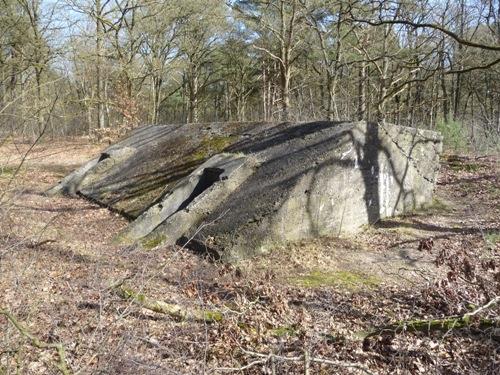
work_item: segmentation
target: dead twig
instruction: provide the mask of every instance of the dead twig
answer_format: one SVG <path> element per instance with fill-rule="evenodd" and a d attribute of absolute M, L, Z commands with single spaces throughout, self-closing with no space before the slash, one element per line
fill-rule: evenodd
<path fill-rule="evenodd" d="M 308 351 L 306 350 L 303 355 L 292 357 L 280 356 L 272 353 L 266 354 L 243 350 L 244 353 L 251 356 L 262 358 L 261 360 L 257 360 L 238 368 L 217 368 L 218 371 L 227 371 L 232 372 L 241 371 L 260 364 L 264 364 L 270 361 L 303 362 L 305 367 L 305 373 L 308 374 L 310 370 L 310 363 L 317 363 L 331 365 L 336 367 L 349 368 L 354 368 L 359 370 L 368 375 L 375 375 L 369 369 L 361 364 L 341 361 L 327 359 L 315 357 L 311 357 Z"/>
<path fill-rule="evenodd" d="M 56 349 L 59 359 L 57 367 L 63 375 L 71 375 L 70 371 L 67 366 L 64 346 L 60 343 L 47 343 L 42 341 L 31 333 L 17 321 L 17 320 L 12 314 L 5 310 L 0 310 L 0 315 L 5 316 L 7 320 L 11 322 L 13 326 L 17 329 L 20 334 L 28 339 L 31 343 L 31 345 L 39 349 Z"/>
<path fill-rule="evenodd" d="M 469 313 L 467 313 L 463 316 L 465 317 L 469 317 L 474 316 L 485 310 L 486 310 L 496 305 L 500 302 L 500 296 L 497 296 L 491 300 L 486 304 Z"/>
<path fill-rule="evenodd" d="M 395 323 L 378 328 L 368 333 L 365 337 L 365 341 L 371 337 L 380 335 L 386 333 L 396 333 L 403 332 L 408 330 L 425 332 L 426 331 L 449 331 L 455 329 L 463 329 L 471 326 L 471 317 L 475 316 L 481 312 L 486 310 L 494 306 L 500 302 L 500 296 L 497 296 L 486 304 L 469 313 L 467 313 L 461 316 L 455 316 L 438 319 L 421 319 L 400 321 Z M 500 326 L 500 319 L 497 318 L 493 319 L 482 318 L 477 322 L 478 328 L 482 329 Z"/>

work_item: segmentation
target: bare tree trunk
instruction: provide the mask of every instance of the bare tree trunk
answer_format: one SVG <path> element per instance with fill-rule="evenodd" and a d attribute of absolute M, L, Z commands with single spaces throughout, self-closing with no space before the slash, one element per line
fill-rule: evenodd
<path fill-rule="evenodd" d="M 100 0 L 96 0 L 95 6 L 96 22 L 96 89 L 97 111 L 97 128 L 101 129 L 105 127 L 105 118 L 103 102 L 104 101 L 103 92 L 102 67 L 102 55 L 103 33 L 103 29 L 101 21 L 102 13 L 101 2 Z"/>
<path fill-rule="evenodd" d="M 37 128 L 37 133 L 39 133 L 43 130 L 44 124 L 43 114 L 42 101 L 42 94 L 41 89 L 42 81 L 41 83 L 42 77 L 42 70 L 38 68 L 35 68 L 36 93 L 36 99 L 35 108 L 37 112 L 36 114 Z"/>
<path fill-rule="evenodd" d="M 385 108 L 386 104 L 386 97 L 388 90 L 387 83 L 388 79 L 389 59 L 387 53 L 387 44 L 390 31 L 390 25 L 386 25 L 384 30 L 383 49 L 382 53 L 383 53 L 381 73 L 378 93 L 377 108 L 377 122 L 384 122 L 386 118 Z"/>
<path fill-rule="evenodd" d="M 228 121 L 232 119 L 231 107 L 230 92 L 230 88 L 229 83 L 226 83 L 226 87 L 224 97 L 225 113 L 225 117 L 226 121 Z"/>
<path fill-rule="evenodd" d="M 454 95 L 453 120 L 458 120 L 460 116 L 460 110 L 462 90 L 462 74 L 458 73 L 456 76 Z M 460 19 L 459 32 L 459 36 L 462 37 L 464 36 L 465 20 L 465 0 L 460 0 L 460 13 L 459 17 Z M 459 43 L 456 49 L 454 58 L 458 60 L 458 69 L 462 69 L 464 64 L 461 64 L 463 45 Z"/>
<path fill-rule="evenodd" d="M 335 90 L 334 79 L 332 75 L 328 70 L 327 72 L 327 87 L 328 95 L 327 114 L 327 118 L 329 121 L 333 121 L 335 116 L 334 117 L 335 99 Z"/>
<path fill-rule="evenodd" d="M 153 125 L 154 124 L 158 124 L 159 120 L 160 100 L 161 91 L 162 79 L 159 77 L 154 77 L 153 75 L 152 80 L 153 97 L 152 112 L 152 116 L 151 116 Z"/>
<path fill-rule="evenodd" d="M 268 101 L 267 110 L 267 116 L 266 114 L 267 121 L 272 120 L 273 116 L 273 110 L 275 99 L 275 86 L 272 81 L 271 76 L 271 70 L 268 70 L 267 92 L 267 103 Z"/>
<path fill-rule="evenodd" d="M 309 87 L 309 92 L 310 110 L 310 114 L 311 114 L 313 119 L 317 118 L 316 117 L 316 110 L 314 100 L 313 88 L 311 87 Z"/>
<path fill-rule="evenodd" d="M 281 73 L 280 76 L 281 81 L 282 101 L 282 114 L 281 118 L 284 122 L 289 120 L 290 98 L 290 67 L 286 64 L 282 64 L 280 69 Z"/>
<path fill-rule="evenodd" d="M 435 74 L 432 78 L 431 92 L 430 96 L 431 104 L 430 102 L 429 119 L 429 123 L 430 129 L 435 129 L 436 124 L 434 111 L 435 107 L 435 103 L 436 101 L 434 100 L 435 96 L 436 86 L 436 79 Z"/>
<path fill-rule="evenodd" d="M 190 75 L 189 80 L 189 103 L 188 118 L 187 123 L 196 123 L 199 121 L 198 104 L 198 98 L 199 92 L 198 94 L 199 86 L 198 77 L 196 73 L 193 69 Z"/>
<path fill-rule="evenodd" d="M 449 100 L 446 85 L 445 75 L 441 73 L 441 88 L 443 97 L 442 102 L 442 106 L 444 122 L 447 123 L 449 122 Z"/>
<path fill-rule="evenodd" d="M 106 127 L 106 125 L 109 125 L 110 113 L 110 103 L 106 100 L 104 100 L 103 107 L 102 115 L 102 119 L 103 127 Z M 109 81 L 105 79 L 101 83 L 103 87 L 103 97 L 106 98 L 108 97 Z M 106 124 L 106 119 L 108 120 L 108 124 Z"/>
<path fill-rule="evenodd" d="M 268 121 L 268 114 L 267 103 L 268 99 L 267 94 L 267 84 L 266 67 L 264 66 L 262 70 L 262 93 L 263 117 L 263 121 Z"/>
<path fill-rule="evenodd" d="M 358 90 L 358 108 L 357 119 L 361 121 L 366 119 L 366 87 L 365 89 L 366 83 L 366 64 L 362 62 L 359 69 Z"/>

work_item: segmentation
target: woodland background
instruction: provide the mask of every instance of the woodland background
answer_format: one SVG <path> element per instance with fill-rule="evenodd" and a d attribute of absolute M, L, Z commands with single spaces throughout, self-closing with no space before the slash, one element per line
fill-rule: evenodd
<path fill-rule="evenodd" d="M 498 374 L 500 363 L 500 84 L 500 0 L 156 0 L 0 0 L 0 374 L 60 374 L 81 373 L 122 374 L 330 374 Z M 432 205 L 411 215 L 383 220 L 348 238 L 327 237 L 283 246 L 268 255 L 235 265 L 221 264 L 180 247 L 158 247 L 153 251 L 115 244 L 112 239 L 129 223 L 125 218 L 88 200 L 46 196 L 45 191 L 102 150 L 103 145 L 135 127 L 150 124 L 222 121 L 302 121 L 322 119 L 384 121 L 442 131 L 445 145 Z M 178 311 L 208 311 L 217 321 L 183 320 Z M 175 306 L 175 314 L 157 306 Z M 137 294 L 123 294 L 124 284 Z"/>
<path fill-rule="evenodd" d="M 43 133 L 54 137 L 123 131 L 143 124 L 225 121 L 291 121 L 315 119 L 388 121 L 405 125 L 440 129 L 454 148 L 482 148 L 497 144 L 500 127 L 500 1 L 496 0 L 227 0 L 165 0 L 0 0 L 0 132 L 35 139 Z"/>

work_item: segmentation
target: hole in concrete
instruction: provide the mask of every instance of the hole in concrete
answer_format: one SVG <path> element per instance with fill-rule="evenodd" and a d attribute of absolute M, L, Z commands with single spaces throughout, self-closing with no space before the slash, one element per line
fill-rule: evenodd
<path fill-rule="evenodd" d="M 178 208 L 177 211 L 180 211 L 187 207 L 194 199 L 206 190 L 212 186 L 216 182 L 220 180 L 220 176 L 225 170 L 218 168 L 205 168 L 196 185 L 192 191 L 188 198 L 183 201 Z"/>
<path fill-rule="evenodd" d="M 102 153 L 101 154 L 98 160 L 98 163 L 109 158 L 110 158 L 110 154 L 108 153 L 104 153 L 106 152 Z"/>
<path fill-rule="evenodd" d="M 180 246 L 186 249 L 191 251 L 196 254 L 206 256 L 208 260 L 217 261 L 221 259 L 220 254 L 215 250 L 211 248 L 204 243 L 196 239 L 190 239 L 186 236 L 182 236 L 176 241 L 176 245 Z"/>
<path fill-rule="evenodd" d="M 122 234 L 122 238 L 127 241 L 134 241 L 144 237 L 150 233 L 154 232 L 167 235 L 170 242 L 176 240 L 200 220 L 204 219 L 208 213 L 220 203 L 220 199 L 230 194 L 233 188 L 222 183 L 216 190 L 214 184 L 225 179 L 231 178 L 233 172 L 242 167 L 247 159 L 239 155 L 225 154 L 220 154 L 212 158 L 189 175 L 181 179 L 162 196 L 161 200 L 140 215 Z M 190 212 L 194 202 L 201 199 L 199 210 L 195 212 Z M 234 185 L 241 183 L 247 177 L 236 174 Z M 250 166 L 248 171 L 243 168 L 241 173 L 248 173 L 254 170 Z M 165 229 L 169 233 L 164 233 Z"/>

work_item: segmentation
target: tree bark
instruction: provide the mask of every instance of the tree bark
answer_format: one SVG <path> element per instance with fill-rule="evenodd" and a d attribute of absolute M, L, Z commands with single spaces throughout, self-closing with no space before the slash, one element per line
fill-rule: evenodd
<path fill-rule="evenodd" d="M 102 64 L 102 55 L 103 33 L 103 28 L 101 20 L 102 14 L 101 0 L 96 0 L 95 6 L 96 18 L 96 86 L 96 97 L 97 117 L 96 115 L 97 123 L 97 128 L 101 129 L 105 127 L 105 117 L 103 101 L 103 93 Z"/>
<path fill-rule="evenodd" d="M 366 119 L 366 87 L 365 89 L 366 83 L 366 64 L 362 62 L 359 69 L 358 80 L 358 104 L 357 119 L 360 121 Z"/>

